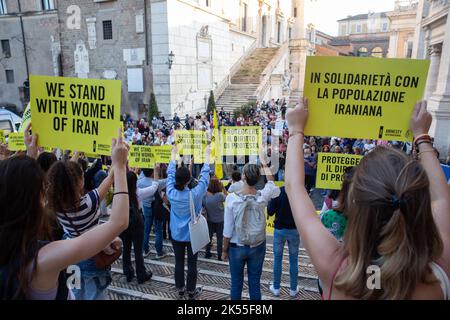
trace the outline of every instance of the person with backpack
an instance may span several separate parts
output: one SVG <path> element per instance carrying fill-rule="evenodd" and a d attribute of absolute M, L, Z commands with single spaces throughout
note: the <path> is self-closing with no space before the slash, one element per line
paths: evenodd
<path fill-rule="evenodd" d="M 203 197 L 206 193 L 210 177 L 210 168 L 209 164 L 211 151 L 210 145 L 208 145 L 205 152 L 205 162 L 201 170 L 200 177 L 195 187 L 189 188 L 192 176 L 190 171 L 187 167 L 183 166 L 176 168 L 176 161 L 177 149 L 173 146 L 172 155 L 172 159 L 169 165 L 167 173 L 168 174 L 166 187 L 167 193 L 167 197 L 171 204 L 170 219 L 170 227 L 172 239 L 172 243 L 175 256 L 175 285 L 179 295 L 179 299 L 187 298 L 194 301 L 202 292 L 202 287 L 196 287 L 197 279 L 197 261 L 198 253 L 193 253 L 190 240 L 189 222 L 191 221 L 190 199 L 192 196 L 196 212 L 200 212 Z M 185 287 L 184 265 L 186 250 L 188 258 L 187 260 L 188 268 L 186 285 Z"/>
<path fill-rule="evenodd" d="M 239 195 L 235 193 L 229 194 L 226 199 L 224 219 L 224 229 L 223 233 L 224 237 L 223 260 L 229 261 L 231 277 L 231 288 L 230 292 L 231 300 L 241 300 L 243 285 L 245 264 L 247 266 L 250 300 L 261 300 L 261 292 L 260 283 L 265 255 L 266 249 L 266 221 L 265 210 L 270 200 L 280 195 L 280 189 L 274 183 L 274 178 L 270 175 L 267 176 L 268 181 L 262 190 L 257 190 L 256 186 L 261 177 L 261 166 L 254 164 L 246 164 L 242 171 L 244 185 Z"/>
<path fill-rule="evenodd" d="M 37 155 L 37 134 L 29 135 L 30 123 L 25 131 L 25 143 L 27 150 L 27 156 L 16 156 L 0 161 L 0 226 L 0 299 L 5 300 L 18 299 L 41 300 L 62 300 L 73 299 L 73 295 L 69 294 L 66 280 L 67 276 L 66 270 L 73 274 L 68 268 L 99 253 L 113 241 L 128 225 L 128 190 L 126 180 L 126 166 L 128 154 L 128 146 L 123 142 L 121 129 L 119 129 L 118 138 L 113 140 L 111 152 L 112 156 L 112 165 L 114 172 L 114 201 L 110 217 L 106 223 L 96 226 L 78 237 L 68 240 L 48 242 L 49 238 L 47 227 L 48 223 L 48 215 L 44 209 L 45 197 L 45 175 L 36 161 Z"/>
<path fill-rule="evenodd" d="M 139 203 L 140 200 L 151 196 L 158 191 L 158 170 L 155 170 L 155 179 L 150 187 L 142 188 L 137 188 L 137 177 L 135 173 L 131 171 L 127 171 L 127 181 L 129 193 L 130 210 L 129 211 L 129 226 L 120 236 L 123 242 L 123 272 L 126 277 L 127 282 L 131 282 L 134 276 L 134 272 L 131 261 L 131 247 L 134 247 L 137 281 L 139 285 L 151 279 L 152 275 L 151 271 L 147 272 L 145 267 L 142 248 L 144 236 L 144 226 L 143 215 Z"/>

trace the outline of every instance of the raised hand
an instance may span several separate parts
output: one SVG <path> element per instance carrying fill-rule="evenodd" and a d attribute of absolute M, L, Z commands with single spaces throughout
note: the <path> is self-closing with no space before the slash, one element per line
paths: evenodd
<path fill-rule="evenodd" d="M 295 131 L 302 132 L 303 132 L 305 126 L 308 118 L 308 101 L 306 98 L 302 98 L 296 107 L 288 110 L 286 114 L 286 117 L 288 124 L 289 129 L 291 133 Z"/>
<path fill-rule="evenodd" d="M 39 149 L 37 144 L 38 142 L 38 136 L 35 132 L 31 135 L 30 136 L 30 131 L 32 128 L 32 123 L 30 122 L 27 126 L 24 132 L 24 141 L 27 151 L 27 156 L 28 156 L 32 158 L 37 159 Z"/>
<path fill-rule="evenodd" d="M 432 122 L 432 118 L 431 114 L 427 110 L 427 101 L 421 101 L 416 103 L 412 116 L 410 123 L 410 127 L 413 132 L 414 136 L 416 137 L 422 134 L 427 134 L 429 131 Z"/>
<path fill-rule="evenodd" d="M 118 128 L 118 137 L 117 139 L 113 139 L 112 144 L 111 156 L 112 162 L 112 166 L 125 168 L 127 163 L 128 153 L 129 149 L 129 145 L 123 141 L 122 128 Z"/>

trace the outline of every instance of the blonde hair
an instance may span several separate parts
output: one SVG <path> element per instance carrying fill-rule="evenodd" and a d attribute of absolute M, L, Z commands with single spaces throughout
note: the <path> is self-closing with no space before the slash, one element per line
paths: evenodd
<path fill-rule="evenodd" d="M 347 256 L 347 266 L 336 278 L 335 287 L 347 295 L 362 299 L 410 299 L 418 283 L 431 283 L 426 279 L 430 271 L 429 263 L 438 259 L 442 255 L 443 245 L 432 215 L 428 176 L 421 164 L 395 149 L 383 147 L 378 147 L 366 156 L 355 170 L 347 200 L 348 226 L 344 236 L 344 249 Z M 379 265 L 381 272 L 381 289 L 367 289 L 367 268 L 371 265 Z"/>

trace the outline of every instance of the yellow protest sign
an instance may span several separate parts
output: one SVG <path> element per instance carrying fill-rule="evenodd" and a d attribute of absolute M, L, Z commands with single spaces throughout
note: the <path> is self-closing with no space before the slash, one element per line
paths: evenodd
<path fill-rule="evenodd" d="M 166 164 L 170 163 L 172 155 L 172 146 L 168 145 L 166 146 L 152 146 L 151 149 L 153 150 L 154 158 L 154 162 L 160 164 L 164 163 Z"/>
<path fill-rule="evenodd" d="M 129 152 L 128 159 L 128 163 L 129 167 L 134 168 L 154 168 L 155 162 L 154 156 L 152 151 L 152 147 L 148 146 L 138 145 L 132 145 Z"/>
<path fill-rule="evenodd" d="M 198 130 L 176 130 L 175 133 L 175 142 L 177 146 L 177 155 L 192 155 L 194 158 L 194 162 L 199 164 L 204 163 L 204 157 L 205 149 L 207 145 L 207 139 L 206 132 Z"/>
<path fill-rule="evenodd" d="M 177 147 L 177 153 L 180 155 L 192 155 L 193 153 L 192 146 L 193 148 L 192 141 L 192 135 L 191 131 L 185 130 L 176 130 L 175 132 L 174 130 L 175 143 Z"/>
<path fill-rule="evenodd" d="M 84 153 L 85 157 L 90 158 L 97 158 L 98 156 L 97 154 L 93 153 L 88 153 L 86 152 Z"/>
<path fill-rule="evenodd" d="M 260 127 L 256 126 L 228 127 L 220 127 L 221 133 L 221 154 L 224 156 L 234 156 L 238 155 L 240 156 L 259 155 L 259 149 L 261 145 L 262 141 L 262 132 Z"/>
<path fill-rule="evenodd" d="M 18 131 L 20 132 L 24 132 L 25 129 L 31 121 L 31 108 L 30 103 L 28 103 L 26 108 L 22 116 L 22 121 L 21 123 Z"/>
<path fill-rule="evenodd" d="M 26 147 L 24 141 L 24 133 L 20 133 L 18 132 L 16 133 L 10 133 L 8 137 L 8 149 L 11 151 L 25 151 L 26 149 Z"/>
<path fill-rule="evenodd" d="M 112 138 L 117 137 L 117 132 L 120 126 L 121 81 L 112 80 L 86 79 L 40 76 L 30 76 L 30 82 L 31 108 L 33 131 L 39 134 L 39 145 L 44 146 L 52 146 L 60 148 L 105 155 L 110 155 Z"/>
<path fill-rule="evenodd" d="M 381 139 L 386 140 L 412 141 L 412 133 L 409 129 L 410 119 L 415 103 L 422 99 L 429 66 L 429 60 L 364 58 L 350 57 L 316 57 L 308 56 L 306 66 L 304 96 L 309 102 L 309 117 L 304 133 L 310 136 L 336 136 L 350 138 Z"/>
<path fill-rule="evenodd" d="M 342 185 L 343 178 L 346 168 L 351 167 L 357 166 L 362 158 L 362 156 L 356 155 L 343 154 L 329 153 L 318 153 L 317 166 L 316 187 L 321 189 L 325 189 L 340 190 Z"/>
<path fill-rule="evenodd" d="M 4 144 L 6 143 L 5 139 L 4 132 L 3 130 L 0 130 L 0 143 Z"/>
<path fill-rule="evenodd" d="M 207 139 L 206 132 L 202 131 L 192 131 L 192 148 L 194 159 L 194 163 L 197 164 L 203 164 L 205 161 L 205 151 L 207 144 Z"/>
<path fill-rule="evenodd" d="M 52 153 L 54 148 L 50 147 L 40 147 L 40 149 L 44 152 Z"/>

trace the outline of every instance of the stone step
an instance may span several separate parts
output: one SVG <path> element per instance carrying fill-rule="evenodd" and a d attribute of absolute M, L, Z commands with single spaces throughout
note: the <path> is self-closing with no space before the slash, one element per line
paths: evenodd
<path fill-rule="evenodd" d="M 113 274 L 113 288 L 130 289 L 134 291 L 133 295 L 139 297 L 139 293 L 152 295 L 147 297 L 141 295 L 140 298 L 145 299 L 155 298 L 155 296 L 165 299 L 177 299 L 177 294 L 174 279 L 175 266 L 173 257 L 167 257 L 161 260 L 155 260 L 145 259 L 146 268 L 152 270 L 153 274 L 152 280 L 142 285 L 138 285 L 135 278 L 132 282 L 128 283 L 122 273 L 121 260 L 117 261 L 113 266 L 112 270 Z M 200 260 L 197 264 L 198 272 L 197 286 L 202 286 L 204 290 L 201 299 L 229 299 L 229 292 L 231 285 L 231 277 L 227 268 L 206 269 Z M 317 292 L 316 282 L 311 280 L 303 279 L 299 279 L 300 298 L 305 299 L 316 299 L 320 298 Z M 266 279 L 263 271 L 261 282 L 261 288 L 264 300 L 277 299 L 270 294 L 269 287 L 272 279 Z M 289 285 L 282 277 L 281 288 L 281 299 L 290 299 L 289 293 Z M 245 275 L 243 294 L 244 298 L 248 298 L 248 280 Z M 186 265 L 185 270 L 188 270 Z"/>
<path fill-rule="evenodd" d="M 224 91 L 215 104 L 220 108 L 223 107 L 226 112 L 232 112 L 236 109 L 247 103 L 253 98 L 260 83 L 260 78 L 261 74 L 276 54 L 279 48 L 256 48 L 243 63 L 241 67 L 230 80 L 230 84 Z"/>
<path fill-rule="evenodd" d="M 298 260 L 299 272 L 304 272 L 307 276 L 305 277 L 312 277 L 317 278 L 317 275 L 308 255 L 304 249 L 300 247 L 299 252 Z M 265 257 L 264 268 L 269 269 L 273 269 L 274 256 L 273 251 L 273 241 L 271 237 L 267 237 L 266 248 L 266 255 Z M 217 261 L 216 237 L 213 237 L 211 252 L 213 259 L 206 259 L 206 262 L 215 262 L 219 264 L 226 264 L 228 263 Z M 289 255 L 287 245 L 285 245 L 283 252 L 283 263 L 282 261 L 283 270 L 287 272 L 289 271 Z M 173 253 L 173 250 L 171 242 L 165 239 L 163 242 L 164 251 L 169 253 Z M 206 250 L 202 248 L 199 252 L 199 259 L 205 257 Z M 154 237 L 152 234 L 149 242 L 152 249 L 155 244 Z"/>
<path fill-rule="evenodd" d="M 309 261 L 309 257 L 301 254 L 299 254 L 298 264 L 299 270 L 299 277 L 311 279 L 317 279 L 317 274 L 313 266 Z M 199 251 L 198 257 L 199 261 L 203 261 L 207 264 L 213 263 L 222 266 L 228 266 L 228 262 L 218 261 L 217 258 L 217 251 L 216 246 L 214 241 L 211 249 L 212 259 L 206 259 L 205 256 L 206 251 L 203 249 Z M 263 269 L 268 272 L 272 272 L 273 270 L 274 259 L 273 252 L 266 243 L 266 254 Z M 284 274 L 289 277 L 289 256 L 287 252 L 287 246 L 283 252 L 282 269 Z M 170 255 L 174 257 L 172 245 L 167 243 L 163 243 L 164 251 Z M 153 240 L 149 241 L 152 248 L 154 245 L 154 241 Z M 156 255 L 156 251 L 151 250 L 152 253 Z"/>

